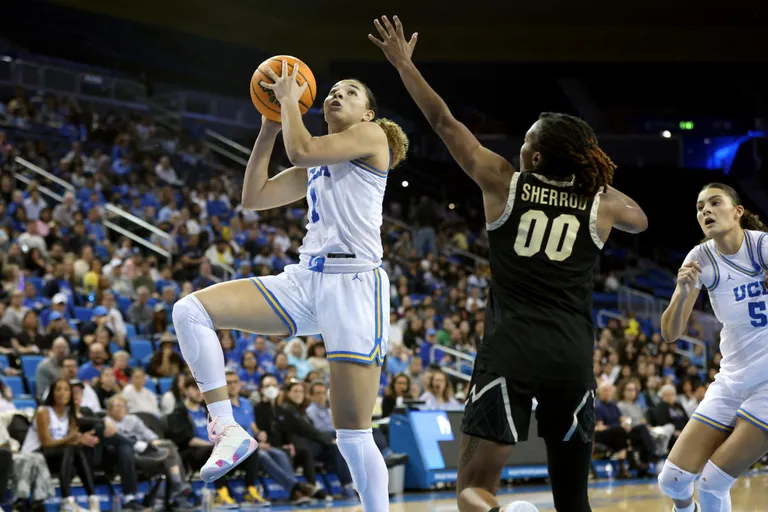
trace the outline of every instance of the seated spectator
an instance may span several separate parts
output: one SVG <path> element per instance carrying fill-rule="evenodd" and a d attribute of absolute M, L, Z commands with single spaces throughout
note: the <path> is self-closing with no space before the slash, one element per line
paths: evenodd
<path fill-rule="evenodd" d="M 5 308 L 5 313 L 0 321 L 0 324 L 9 328 L 15 337 L 17 336 L 22 332 L 23 320 L 26 314 L 30 310 L 24 304 L 24 296 L 21 290 L 16 289 L 11 294 L 11 299 L 10 304 Z"/>
<path fill-rule="evenodd" d="M 184 382 L 187 376 L 185 373 L 180 373 L 175 376 L 172 384 L 169 390 L 164 393 L 161 398 L 160 408 L 163 415 L 170 415 L 173 411 L 178 403 L 184 399 L 182 390 L 184 385 Z"/>
<path fill-rule="evenodd" d="M 684 409 L 677 401 L 677 393 L 673 384 L 665 384 L 660 390 L 661 402 L 653 409 L 649 411 L 649 423 L 655 426 L 663 426 L 671 423 L 675 428 L 673 436 L 670 440 L 669 449 L 671 449 L 687 423 L 689 418 Z"/>
<path fill-rule="evenodd" d="M 599 399 L 595 407 L 596 430 L 595 435 L 595 442 L 605 446 L 617 454 L 620 466 L 619 471 L 620 477 L 625 478 L 629 477 L 628 469 L 626 465 L 628 442 L 628 434 L 631 426 L 627 419 L 622 417 L 621 412 L 615 402 L 615 387 L 609 381 L 605 381 L 598 386 L 597 394 Z"/>
<path fill-rule="evenodd" d="M 309 404 L 307 399 L 303 382 L 292 379 L 284 386 L 284 393 L 279 402 L 286 414 L 291 442 L 295 449 L 306 447 L 311 456 L 304 459 L 304 475 L 308 482 L 316 487 L 315 460 L 321 461 L 328 470 L 336 472 L 343 487 L 343 497 L 354 497 L 355 493 L 349 469 L 336 443 L 335 437 L 319 431 L 312 423 L 305 410 Z"/>
<path fill-rule="evenodd" d="M 176 343 L 175 338 L 172 334 L 165 332 L 161 337 L 159 351 L 155 352 L 151 358 L 147 366 L 147 373 L 153 377 L 171 377 L 180 373 L 185 364 L 180 354 L 174 350 Z"/>
<path fill-rule="evenodd" d="M 114 340 L 117 345 L 121 347 L 125 347 L 127 330 L 122 314 L 117 305 L 114 293 L 108 289 L 102 295 L 101 304 L 107 311 L 107 319 L 104 325 L 111 331 L 114 333 Z"/>
<path fill-rule="evenodd" d="M 302 490 L 302 486 L 295 477 L 290 460 L 286 454 L 280 450 L 271 449 L 260 445 L 257 455 L 259 465 L 287 491 L 293 496 L 295 489 Z M 227 388 L 233 410 L 234 420 L 252 436 L 256 435 L 256 427 L 253 407 L 250 402 L 240 397 L 240 381 L 236 372 L 230 370 L 226 371 Z M 245 479 L 247 487 L 245 497 L 247 502 L 260 504 L 266 502 L 259 492 L 255 485 L 256 475 L 249 472 L 247 467 Z M 324 492 L 321 498 L 325 498 Z M 294 505 L 298 504 L 294 501 Z"/>
<path fill-rule="evenodd" d="M 100 510 L 99 501 L 95 493 L 91 467 L 83 448 L 98 445 L 98 438 L 91 432 L 81 433 L 77 428 L 73 395 L 71 386 L 68 381 L 61 379 L 52 383 L 48 389 L 47 398 L 37 410 L 33 423 L 24 440 L 21 452 L 42 452 L 51 471 L 58 473 L 62 502 L 62 510 L 66 512 L 81 512 L 71 494 L 71 481 L 76 471 L 89 497 L 89 511 L 96 512 Z"/>
<path fill-rule="evenodd" d="M 98 381 L 100 375 L 103 370 L 109 366 L 106 363 L 108 357 L 105 347 L 100 343 L 94 342 L 89 346 L 88 351 L 89 359 L 85 363 L 81 365 L 77 377 L 79 379 L 94 384 Z"/>
<path fill-rule="evenodd" d="M 150 297 L 149 291 L 146 287 L 142 286 L 137 289 L 137 298 L 130 306 L 127 313 L 129 323 L 133 324 L 136 327 L 137 331 L 142 333 L 149 332 L 150 326 L 152 322 L 153 310 L 147 303 Z"/>
<path fill-rule="evenodd" d="M 178 448 L 182 459 L 190 467 L 199 468 L 206 462 L 213 450 L 213 443 L 209 440 L 208 425 L 208 413 L 203 401 L 203 395 L 193 377 L 186 377 L 183 386 L 183 391 L 184 400 L 177 402 L 174 410 L 168 417 L 168 436 Z M 214 481 L 217 493 L 216 502 L 223 505 L 234 505 L 235 501 L 231 498 L 227 486 L 228 476 L 227 475 Z M 257 460 L 257 457 L 250 457 L 244 463 L 248 465 L 250 460 Z"/>
<path fill-rule="evenodd" d="M 36 392 L 38 400 L 42 400 L 42 396 L 46 393 L 52 383 L 61 377 L 62 367 L 64 359 L 69 355 L 70 347 L 66 340 L 60 337 L 53 341 L 50 355 L 42 361 L 41 361 L 36 370 L 35 376 L 36 382 Z M 76 369 L 77 366 L 76 359 L 74 359 Z"/>
<path fill-rule="evenodd" d="M 124 350 L 120 350 L 114 354 L 112 360 L 113 364 L 112 367 L 117 385 L 122 389 L 131 381 L 127 373 L 130 361 L 130 354 Z"/>
<path fill-rule="evenodd" d="M 258 390 L 260 381 L 265 373 L 265 370 L 259 366 L 255 353 L 250 350 L 246 350 L 241 357 L 240 369 L 237 373 L 242 384 L 242 392 L 245 396 L 249 396 Z"/>
<path fill-rule="evenodd" d="M 155 392 L 146 387 L 147 379 L 145 371 L 140 367 L 134 367 L 131 372 L 131 382 L 123 389 L 122 394 L 126 399 L 129 414 L 135 414 L 141 412 L 146 412 L 157 417 L 161 416 L 158 404 L 158 399 Z"/>
<path fill-rule="evenodd" d="M 78 334 L 69 324 L 63 314 L 57 311 L 52 311 L 48 317 L 48 327 L 44 342 L 39 345 L 41 352 L 47 355 L 51 350 L 53 341 L 60 337 L 65 339 L 70 347 L 72 346 L 73 339 L 77 338 Z"/>
<path fill-rule="evenodd" d="M 686 378 L 680 382 L 678 393 L 678 401 L 683 408 L 689 419 L 698 406 L 699 402 L 695 395 L 695 390 L 693 382 L 691 379 Z"/>
<path fill-rule="evenodd" d="M 389 417 L 397 406 L 401 406 L 404 400 L 412 400 L 415 398 L 411 393 L 411 380 L 409 376 L 403 373 L 399 373 L 391 379 L 382 399 L 382 417 Z"/>
<path fill-rule="evenodd" d="M 619 394 L 621 398 L 616 404 L 623 417 L 627 420 L 629 431 L 629 438 L 632 446 L 630 463 L 642 474 L 647 473 L 650 462 L 654 461 L 655 457 L 654 443 L 645 418 L 645 412 L 638 404 L 638 398 L 639 384 L 634 379 L 621 382 L 619 389 Z"/>
<path fill-rule="evenodd" d="M 108 400 L 117 394 L 121 391 L 120 387 L 117 382 L 114 371 L 111 367 L 105 367 L 102 371 L 97 382 L 93 387 L 98 397 L 99 402 L 102 408 L 106 409 Z"/>
<path fill-rule="evenodd" d="M 427 381 L 426 390 L 418 399 L 425 402 L 423 409 L 430 410 L 460 410 L 464 408 L 454 396 L 453 387 L 446 374 L 441 370 L 435 370 L 432 374 L 430 379 Z"/>
<path fill-rule="evenodd" d="M 171 502 L 180 505 L 187 502 L 190 492 L 190 488 L 185 479 L 183 463 L 176 447 L 171 441 L 160 439 L 155 432 L 148 428 L 138 416 L 127 413 L 126 399 L 120 395 L 115 395 L 107 401 L 107 417 L 115 427 L 120 434 L 134 442 L 134 448 L 138 454 L 145 453 L 150 446 L 161 453 L 151 458 L 136 456 L 136 468 L 151 471 L 157 466 L 158 462 L 164 467 L 167 479 L 171 484 Z"/>
<path fill-rule="evenodd" d="M 12 469 L 12 479 L 11 494 L 15 500 L 13 504 L 14 509 L 23 509 L 23 501 L 29 501 L 31 512 L 45 512 L 44 502 L 48 499 L 54 497 L 56 488 L 44 456 L 39 452 L 20 452 L 20 443 L 10 436 L 8 429 L 16 413 L 15 409 L 0 413 L 0 448 L 5 448 L 12 454 L 10 461 L 2 460 L 3 466 L 6 470 Z M 4 488 L 0 486 L 0 493 Z"/>

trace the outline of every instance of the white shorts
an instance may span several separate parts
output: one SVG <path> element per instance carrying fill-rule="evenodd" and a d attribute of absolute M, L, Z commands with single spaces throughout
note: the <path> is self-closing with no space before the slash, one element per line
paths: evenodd
<path fill-rule="evenodd" d="M 296 264 L 286 266 L 282 274 L 251 279 L 272 308 L 285 324 L 290 336 L 319 334 L 323 337 L 328 361 L 346 361 L 381 365 L 387 352 L 387 344 L 389 333 L 389 278 L 382 268 L 356 273 L 322 273 L 309 270 L 305 267 Z"/>
<path fill-rule="evenodd" d="M 728 383 L 727 379 L 718 373 L 715 380 L 708 388 L 704 398 L 691 417 L 721 431 L 731 432 L 735 425 L 737 416 L 759 428 L 768 431 L 768 383 L 764 383 L 751 389 L 737 389 Z"/>

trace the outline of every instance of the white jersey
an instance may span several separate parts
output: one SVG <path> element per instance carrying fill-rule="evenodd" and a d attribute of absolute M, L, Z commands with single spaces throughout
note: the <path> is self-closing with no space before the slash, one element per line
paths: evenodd
<path fill-rule="evenodd" d="M 381 239 L 381 227 L 383 219 L 383 203 L 388 171 L 377 170 L 359 159 L 343 163 L 309 168 L 307 193 L 308 215 L 307 232 L 299 251 L 301 265 L 313 271 L 335 273 L 351 273 L 368 271 L 381 266 L 383 251 Z"/>
<path fill-rule="evenodd" d="M 720 348 L 723 357 L 720 374 L 732 388 L 749 388 L 768 381 L 766 370 L 768 366 L 768 287 L 765 282 L 768 265 L 768 233 L 756 231 L 745 231 L 744 240 L 738 252 L 733 255 L 721 255 L 712 239 L 695 247 L 686 257 L 685 262 L 698 261 L 702 269 L 697 287 L 704 285 L 707 289 L 715 315 L 722 324 Z"/>

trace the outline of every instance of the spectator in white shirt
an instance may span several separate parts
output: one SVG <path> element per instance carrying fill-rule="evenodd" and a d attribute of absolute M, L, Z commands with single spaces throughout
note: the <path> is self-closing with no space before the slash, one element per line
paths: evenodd
<path fill-rule="evenodd" d="M 47 256 L 47 245 L 44 238 L 39 233 L 37 220 L 29 220 L 26 225 L 27 227 L 27 231 L 18 237 L 18 241 L 22 246 L 26 246 L 28 248 L 26 249 L 35 248 L 39 249 L 43 256 Z"/>
<path fill-rule="evenodd" d="M 155 168 L 155 172 L 158 177 L 159 178 L 166 183 L 172 185 L 182 185 L 183 183 L 176 174 L 175 169 L 171 166 L 169 158 L 166 156 L 162 156 Z"/>
<path fill-rule="evenodd" d="M 158 404 L 158 399 L 155 393 L 146 387 L 147 377 L 145 371 L 139 367 L 134 367 L 131 373 L 131 381 L 123 390 L 122 394 L 126 398 L 129 414 L 135 414 L 141 412 L 149 413 L 158 417 L 161 415 Z"/>
<path fill-rule="evenodd" d="M 115 335 L 117 344 L 124 347 L 127 333 L 127 329 L 121 311 L 118 309 L 114 293 L 110 289 L 103 292 L 101 305 L 105 307 L 108 311 L 106 325 Z"/>
<path fill-rule="evenodd" d="M 40 216 L 40 213 L 43 209 L 48 207 L 47 203 L 41 196 L 38 187 L 36 183 L 31 183 L 29 190 L 29 196 L 24 201 L 25 212 L 28 220 L 38 220 Z"/>

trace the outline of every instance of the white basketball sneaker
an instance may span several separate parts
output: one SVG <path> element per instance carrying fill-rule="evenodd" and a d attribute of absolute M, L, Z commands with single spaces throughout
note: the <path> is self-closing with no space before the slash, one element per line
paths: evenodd
<path fill-rule="evenodd" d="M 503 510 L 506 512 L 538 512 L 538 508 L 531 503 L 526 501 L 516 501 L 507 505 Z"/>
<path fill-rule="evenodd" d="M 236 424 L 219 427 L 217 417 L 208 424 L 209 439 L 215 444 L 211 455 L 200 471 L 201 479 L 206 482 L 211 482 L 221 477 L 231 470 L 256 451 L 258 444 L 242 427 Z"/>

